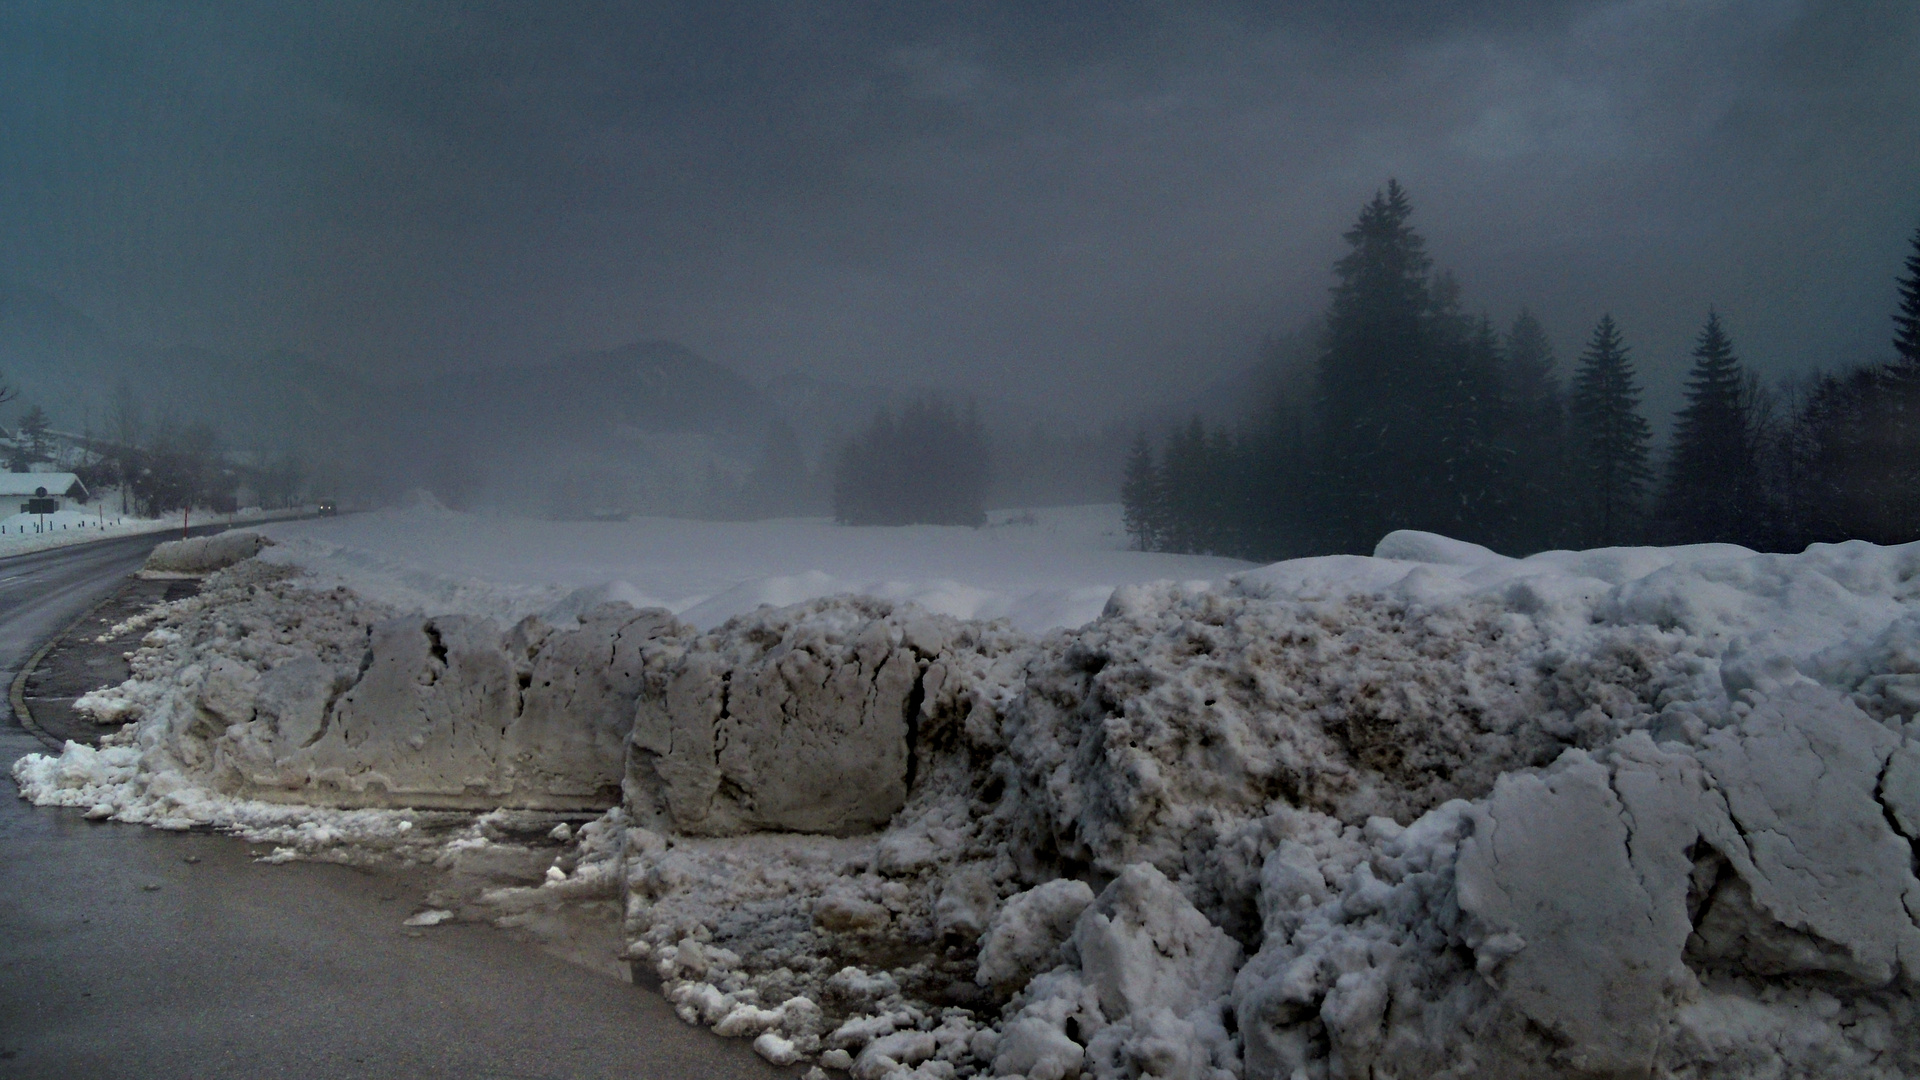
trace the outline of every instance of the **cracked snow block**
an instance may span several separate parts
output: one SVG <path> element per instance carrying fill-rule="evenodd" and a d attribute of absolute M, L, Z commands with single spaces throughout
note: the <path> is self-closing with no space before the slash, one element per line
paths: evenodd
<path fill-rule="evenodd" d="M 1456 871 L 1459 909 L 1480 923 L 1470 936 L 1479 972 L 1494 983 L 1506 1003 L 1561 1042 L 1560 1063 L 1578 1073 L 1611 1076 L 1648 1076 L 1678 993 L 1688 981 L 1681 955 L 1690 930 L 1685 904 L 1695 817 L 1706 791 L 1700 769 L 1690 759 L 1661 753 L 1641 734 L 1644 755 L 1621 763 L 1624 792 L 1616 789 L 1613 771 L 1581 750 L 1568 751 L 1549 771 L 1503 776 L 1486 802 L 1470 810 L 1475 830 L 1462 844 Z"/>
<path fill-rule="evenodd" d="M 218 656 L 210 662 L 198 692 L 196 702 L 200 711 L 222 729 L 228 726 L 253 719 L 258 688 L 258 675 L 253 669 L 228 657 Z"/>
<path fill-rule="evenodd" d="M 144 563 L 142 574 L 146 576 L 199 576 L 234 565 L 256 555 L 265 547 L 273 544 L 272 540 L 258 533 L 247 531 L 229 531 L 215 535 L 165 542 L 155 547 Z"/>
<path fill-rule="evenodd" d="M 227 775 L 230 786 L 239 788 L 298 789 L 307 783 L 307 772 L 286 760 L 298 750 L 311 746 L 327 729 L 330 710 L 339 694 L 353 683 L 351 676 L 309 654 L 283 661 L 257 678 L 252 721 L 229 729 L 216 746 L 219 773 Z"/>
<path fill-rule="evenodd" d="M 685 630 L 664 611 L 610 603 L 586 614 L 577 628 L 563 630 L 530 620 L 504 636 L 488 621 L 465 616 L 403 617 L 372 626 L 362 667 L 354 674 L 309 656 L 289 659 L 267 671 L 251 689 L 251 721 L 232 726 L 217 744 L 218 770 L 227 788 L 265 799 L 339 806 L 411 806 L 464 808 L 604 809 L 618 803 L 625 743 L 649 650 Z M 238 697 L 212 676 L 204 685 L 219 703 Z"/>
<path fill-rule="evenodd" d="M 684 648 L 656 653 L 636 709 L 626 773 L 626 803 L 636 819 L 693 834 L 726 835 L 756 830 L 784 830 L 846 835 L 879 829 L 904 805 L 911 778 L 913 739 L 928 702 L 924 673 L 952 640 L 949 623 L 912 608 L 864 598 L 837 598 L 742 616 Z"/>
<path fill-rule="evenodd" d="M 617 804 L 629 736 L 650 650 L 690 630 L 661 608 L 636 609 L 622 602 L 598 605 L 581 616 L 577 629 L 557 630 L 526 621 L 508 636 L 516 661 L 525 656 L 519 713 L 503 741 L 502 766 L 516 784 L 558 797 L 575 797 L 603 805 Z"/>
<path fill-rule="evenodd" d="M 1920 909 L 1920 880 L 1915 879 L 1913 843 L 1895 825 L 1914 806 L 1913 763 L 1900 738 L 1841 694 L 1820 687 L 1796 686 L 1754 704 L 1737 726 L 1711 731 L 1698 755 L 1724 794 L 1745 849 L 1726 852 L 1736 873 L 1718 882 L 1699 927 L 1701 951 L 1710 958 L 1765 975 L 1826 972 L 1865 987 L 1883 986 L 1900 975 L 1908 985 L 1920 980 L 1920 931 L 1912 914 Z"/>
<path fill-rule="evenodd" d="M 400 805 L 495 805 L 512 791 L 497 767 L 501 741 L 518 712 L 518 687 L 514 667 L 493 624 L 466 615 L 429 618 L 403 617 L 374 626 L 370 635 L 369 663 L 360 679 L 340 697 L 324 735 L 295 754 L 318 787 Z"/>
<path fill-rule="evenodd" d="M 1879 797 L 1896 828 L 1910 843 L 1920 839 L 1920 743 L 1908 740 L 1896 749 L 1889 758 L 1883 777 Z"/>
<path fill-rule="evenodd" d="M 1700 993 L 1701 979 L 1757 980 L 1787 990 L 1805 981 L 1862 992 L 1879 992 L 1901 977 L 1911 984 L 1920 937 L 1911 912 L 1920 907 L 1912 846 L 1898 824 L 1910 810 L 1916 762 L 1894 734 L 1836 691 L 1802 683 L 1783 687 L 1771 698 L 1750 695 L 1739 724 L 1710 732 L 1696 751 L 1656 745 L 1644 732 L 1624 737 L 1599 758 L 1571 750 L 1547 771 L 1504 776 L 1489 798 L 1469 811 L 1475 831 L 1462 842 L 1456 870 L 1457 898 L 1478 971 L 1497 991 L 1500 1006 L 1521 1014 L 1551 1036 L 1551 1064 L 1579 1075 L 1646 1076 L 1652 1073 L 1685 1005 Z"/>

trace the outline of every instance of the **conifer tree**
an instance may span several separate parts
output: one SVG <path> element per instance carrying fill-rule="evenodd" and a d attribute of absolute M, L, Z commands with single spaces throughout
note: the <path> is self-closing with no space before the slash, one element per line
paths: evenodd
<path fill-rule="evenodd" d="M 1205 428 L 1201 419 L 1196 416 L 1170 436 L 1161 469 L 1162 497 L 1166 517 L 1163 550 L 1192 553 L 1205 550 L 1214 528 L 1209 512 L 1213 500 L 1211 491 L 1218 478 L 1210 474 Z"/>
<path fill-rule="evenodd" d="M 27 409 L 19 419 L 17 431 L 8 455 L 7 468 L 14 472 L 28 472 L 34 464 L 52 461 L 51 419 L 38 404 Z"/>
<path fill-rule="evenodd" d="M 1879 370 L 1871 398 L 1856 410 L 1850 422 L 1860 430 L 1850 441 L 1858 445 L 1846 477 L 1860 494 L 1870 496 L 1870 502 L 1858 504 L 1863 512 L 1848 530 L 1859 537 L 1881 543 L 1903 543 L 1920 537 L 1920 230 L 1916 230 L 1904 266 L 1907 273 L 1897 279 L 1899 301 L 1895 313 L 1894 360 Z"/>
<path fill-rule="evenodd" d="M 1434 306 L 1424 242 L 1409 224 L 1412 208 L 1405 191 L 1393 180 L 1363 208 L 1354 227 L 1343 236 L 1352 249 L 1335 264 L 1336 276 L 1319 371 L 1321 450 L 1320 500 L 1332 550 L 1366 553 L 1385 532 L 1417 520 L 1417 508 L 1430 503 L 1438 448 L 1432 435 L 1434 386 L 1429 351 Z"/>
<path fill-rule="evenodd" d="M 1524 307 L 1507 331 L 1503 385 L 1509 416 L 1503 445 L 1513 464 L 1515 535 L 1516 554 L 1536 551 L 1572 542 L 1567 522 L 1569 478 L 1567 472 L 1566 405 L 1557 372 L 1553 346 L 1540 322 Z"/>
<path fill-rule="evenodd" d="M 1905 260 L 1906 275 L 1898 281 L 1900 300 L 1899 307 L 1894 317 L 1896 333 L 1893 343 L 1901 366 L 1920 372 L 1920 229 L 1916 229 L 1911 245 L 1913 250 Z"/>
<path fill-rule="evenodd" d="M 1638 409 L 1641 393 L 1627 349 L 1609 313 L 1599 320 L 1577 372 L 1570 402 L 1573 454 L 1573 497 L 1577 507 L 1581 546 L 1612 546 L 1632 541 L 1637 535 L 1645 489 L 1653 477 L 1648 464 L 1650 427 Z"/>
<path fill-rule="evenodd" d="M 1503 444 L 1509 414 L 1501 385 L 1504 358 L 1496 330 L 1487 315 L 1474 320 L 1459 314 L 1452 299 L 1457 290 L 1450 276 L 1442 275 L 1435 292 L 1448 306 L 1437 311 L 1432 349 L 1442 377 L 1431 405 L 1440 423 L 1441 470 L 1428 485 L 1435 500 L 1422 527 L 1433 528 L 1450 536 L 1498 548 L 1511 548 L 1514 534 L 1512 463 Z"/>
<path fill-rule="evenodd" d="M 1203 553 L 1218 555 L 1238 555 L 1242 552 L 1244 535 L 1243 494 L 1246 468 L 1241 456 L 1241 445 L 1227 428 L 1223 427 L 1207 434 L 1204 445 L 1204 451 L 1208 482 L 1205 494 L 1204 511 L 1208 524 L 1199 547 Z"/>
<path fill-rule="evenodd" d="M 1161 550 L 1161 535 L 1164 530 L 1160 480 L 1150 441 L 1144 431 L 1138 434 L 1129 450 L 1124 469 L 1121 493 L 1125 528 L 1138 550 L 1147 551 Z"/>
<path fill-rule="evenodd" d="M 1754 458 L 1750 415 L 1743 371 L 1717 313 L 1711 311 L 1693 352 L 1694 362 L 1686 386 L 1686 404 L 1677 414 L 1671 454 L 1661 500 L 1662 525 L 1670 542 L 1691 543 L 1718 541 L 1741 543 L 1750 542 L 1755 508 L 1753 504 Z"/>

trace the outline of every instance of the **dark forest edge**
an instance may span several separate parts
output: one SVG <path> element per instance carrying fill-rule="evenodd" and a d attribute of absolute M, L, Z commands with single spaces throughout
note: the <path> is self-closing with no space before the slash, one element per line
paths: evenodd
<path fill-rule="evenodd" d="M 1369 554 L 1380 537 L 1398 528 L 1436 532 L 1516 556 L 1549 549 L 1726 541 L 1762 551 L 1797 551 L 1812 543 L 1860 539 L 1888 545 L 1920 539 L 1920 230 L 1901 276 L 1892 361 L 1855 366 L 1771 389 L 1742 367 L 1721 316 L 1709 309 L 1665 460 L 1657 470 L 1630 349 L 1610 315 L 1600 316 L 1568 387 L 1560 384 L 1552 348 L 1538 322 L 1525 310 L 1501 333 L 1487 315 L 1467 315 L 1454 279 L 1433 269 L 1405 190 L 1392 181 L 1363 210 L 1348 233 L 1318 348 L 1313 392 L 1305 403 L 1275 402 L 1242 429 L 1210 428 L 1196 418 L 1156 446 L 1142 433 L 1128 453 L 1121 493 L 1128 534 L 1142 550 L 1226 555 L 1262 561 L 1335 553 Z"/>

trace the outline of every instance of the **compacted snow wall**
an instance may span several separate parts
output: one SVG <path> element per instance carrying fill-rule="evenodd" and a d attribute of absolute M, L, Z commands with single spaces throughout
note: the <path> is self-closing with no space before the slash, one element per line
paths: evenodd
<path fill-rule="evenodd" d="M 1437 537 L 1397 533 L 1371 558 L 1298 559 L 1216 585 L 1122 588 L 1094 623 L 1038 638 L 882 601 L 847 597 L 754 612 L 702 634 L 659 612 L 606 604 L 564 626 L 405 616 L 241 565 L 147 636 L 132 682 L 91 703 L 99 715 L 144 719 L 109 749 L 24 759 L 14 772 L 28 795 L 139 821 L 192 812 L 194 784 L 256 798 L 335 805 L 607 806 L 591 879 L 617 882 L 635 971 L 656 977 L 683 1017 L 743 1037 L 779 1063 L 809 1058 L 860 1077 L 1589 1077 L 1920 1076 L 1920 882 L 1914 874 L 1920 815 L 1920 549 L 1848 544 L 1771 557 L 1728 547 L 1561 552 L 1516 561 Z"/>
<path fill-rule="evenodd" d="M 960 669 L 968 707 L 919 721 L 914 786 L 884 832 L 834 843 L 766 832 L 729 841 L 693 839 L 633 806 L 622 865 L 632 956 L 658 974 L 684 1017 L 759 1039 L 769 1057 L 809 1053 L 855 1074 L 1309 1078 L 1419 1076 L 1920 1076 L 1914 1000 L 1920 743 L 1909 737 L 1920 678 L 1920 550 L 1847 545 L 1784 558 L 1725 548 L 1564 553 L 1516 562 L 1437 538 L 1400 534 L 1382 547 L 1399 558 L 1301 560 L 1245 575 L 1224 588 L 1123 588 L 1098 621 Z M 787 636 L 817 612 L 766 615 Z"/>
<path fill-rule="evenodd" d="M 989 664 L 1015 647 L 1005 629 L 975 627 L 886 601 L 852 598 L 817 601 L 735 619 L 713 634 L 677 639 L 654 650 L 632 725 L 626 775 L 627 810 L 637 822 L 692 835 L 727 835 L 759 830 L 846 834 L 882 828 L 904 804 L 913 775 L 913 750 L 922 722 L 957 706 L 956 696 L 966 691 L 967 664 Z"/>
<path fill-rule="evenodd" d="M 235 530 L 208 536 L 164 542 L 156 546 L 145 561 L 143 571 L 153 574 L 199 575 L 226 568 L 254 556 L 274 541 L 253 531 Z"/>
<path fill-rule="evenodd" d="M 298 587 L 287 570 L 247 561 L 213 580 L 202 595 L 172 608 L 132 657 L 133 680 L 83 697 L 75 706 L 107 722 L 142 720 L 131 732 L 157 796 L 185 787 L 256 800 L 338 808 L 399 807 L 605 809 L 618 803 L 627 742 L 649 642 L 687 631 L 663 611 L 602 604 L 563 629 L 531 617 L 507 631 L 472 616 L 414 616 L 364 602 L 344 588 L 316 591 Z M 142 801 L 131 812 L 152 810 Z"/>
<path fill-rule="evenodd" d="M 359 670 L 351 677 L 308 657 L 279 664 L 257 679 L 250 720 L 243 689 L 213 750 L 216 775 L 236 778 L 251 797 L 287 798 L 333 806 L 402 806 L 604 808 L 616 802 L 645 645 L 680 628 L 668 614 L 617 605 L 588 611 L 575 629 L 561 630 L 530 619 L 504 635 L 490 623 L 467 616 L 401 616 L 372 624 Z"/>

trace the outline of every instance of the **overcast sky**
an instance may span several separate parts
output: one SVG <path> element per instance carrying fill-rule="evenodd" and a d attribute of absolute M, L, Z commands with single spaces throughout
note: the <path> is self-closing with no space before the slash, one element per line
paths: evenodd
<path fill-rule="evenodd" d="M 1432 0 L 1278 3 L 427 3 L 71 2 L 0 6 L 0 276 L 54 292 L 131 340 L 249 350 L 292 348 L 372 373 L 532 361 L 646 337 L 674 338 L 757 379 L 797 369 L 846 380 L 973 385 L 996 395 L 1065 394 L 1077 416 L 1162 398 L 1247 361 L 1262 333 L 1295 327 L 1322 309 L 1342 230 L 1390 175 L 1409 188 L 1434 257 L 1462 278 L 1468 304 L 1505 321 L 1524 303 L 1544 318 L 1568 366 L 1599 313 L 1612 310 L 1656 390 L 1673 385 L 1708 305 L 1717 305 L 1745 356 L 1764 371 L 1885 355 L 1898 265 L 1920 216 L 1920 4 L 1909 0 Z"/>

